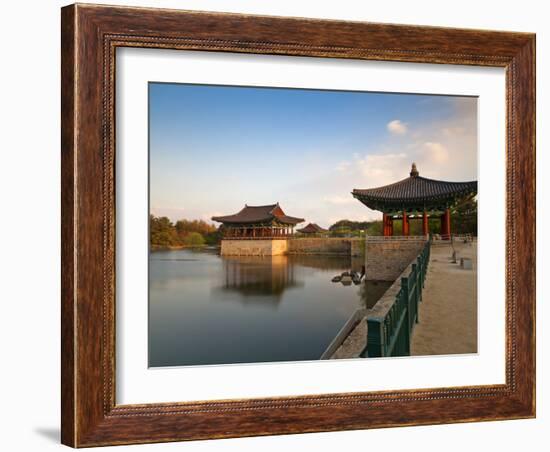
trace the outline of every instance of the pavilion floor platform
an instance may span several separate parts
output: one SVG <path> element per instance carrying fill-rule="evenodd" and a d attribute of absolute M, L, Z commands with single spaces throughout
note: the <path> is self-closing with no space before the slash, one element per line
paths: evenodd
<path fill-rule="evenodd" d="M 429 266 L 423 293 L 423 299 L 419 308 L 419 323 L 415 326 L 412 336 L 411 355 L 422 355 L 472 353 L 477 353 L 477 241 L 471 243 L 455 243 L 453 247 L 456 251 L 459 263 L 452 263 L 453 248 L 450 243 L 432 246 Z M 460 258 L 471 258 L 473 267 L 469 270 L 460 268 Z"/>

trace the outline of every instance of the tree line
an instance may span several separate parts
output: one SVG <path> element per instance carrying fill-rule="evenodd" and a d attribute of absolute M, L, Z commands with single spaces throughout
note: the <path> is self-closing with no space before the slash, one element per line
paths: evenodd
<path fill-rule="evenodd" d="M 174 223 L 167 217 L 158 217 L 150 214 L 150 244 L 154 247 L 196 247 L 206 245 L 214 245 L 220 242 L 220 238 L 218 230 L 215 226 L 208 223 L 203 220 L 179 220 Z"/>

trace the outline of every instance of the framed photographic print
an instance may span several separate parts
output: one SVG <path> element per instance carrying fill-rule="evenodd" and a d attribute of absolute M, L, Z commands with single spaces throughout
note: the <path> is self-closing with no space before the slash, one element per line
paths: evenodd
<path fill-rule="evenodd" d="M 78 447 L 400 426 L 534 417 L 535 408 L 535 38 L 533 34 L 73 4 L 62 9 L 62 443 Z"/>

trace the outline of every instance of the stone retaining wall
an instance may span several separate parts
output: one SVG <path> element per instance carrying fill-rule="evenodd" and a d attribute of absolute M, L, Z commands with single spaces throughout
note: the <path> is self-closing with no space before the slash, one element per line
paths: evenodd
<path fill-rule="evenodd" d="M 359 238 L 342 238 L 317 237 L 313 238 L 306 238 L 272 239 L 239 240 L 223 239 L 221 243 L 221 255 L 250 256 L 264 256 L 288 254 L 327 255 L 337 255 L 359 257 L 364 256 L 365 250 L 365 239 Z"/>
<path fill-rule="evenodd" d="M 367 241 L 365 245 L 366 277 L 370 280 L 391 281 L 395 281 L 411 262 L 419 254 L 426 240 L 418 239 L 420 240 L 395 241 L 389 240 Z"/>
<path fill-rule="evenodd" d="M 221 250 L 220 252 L 222 256 L 274 256 L 287 254 L 289 241 L 286 239 L 282 239 L 250 240 L 239 240 L 223 239 L 221 242 Z"/>
<path fill-rule="evenodd" d="M 288 254 L 326 254 L 351 256 L 351 246 L 350 239 L 342 238 L 321 238 L 298 238 L 289 240 Z"/>

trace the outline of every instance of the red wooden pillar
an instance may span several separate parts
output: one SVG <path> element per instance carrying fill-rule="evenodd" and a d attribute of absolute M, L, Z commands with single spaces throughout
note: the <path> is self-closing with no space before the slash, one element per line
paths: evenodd
<path fill-rule="evenodd" d="M 389 236 L 388 219 L 388 215 L 385 213 L 383 213 L 383 236 Z"/>
<path fill-rule="evenodd" d="M 383 220 L 384 226 L 384 236 L 392 236 L 393 234 L 393 220 L 390 214 L 384 214 L 384 222 Z"/>
<path fill-rule="evenodd" d="M 425 210 L 423 213 L 423 235 L 428 235 L 429 231 L 428 220 L 427 212 Z"/>
<path fill-rule="evenodd" d="M 451 227 L 450 210 L 448 207 L 445 211 L 444 216 L 445 221 L 444 222 L 445 227 L 444 234 L 448 240 L 449 238 L 450 240 L 451 232 Z"/>
<path fill-rule="evenodd" d="M 409 223 L 406 211 L 404 209 L 403 211 L 402 230 L 402 235 L 407 236 L 409 235 Z"/>

